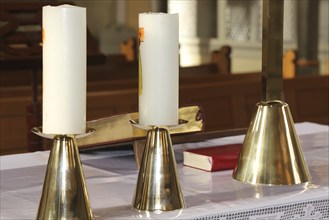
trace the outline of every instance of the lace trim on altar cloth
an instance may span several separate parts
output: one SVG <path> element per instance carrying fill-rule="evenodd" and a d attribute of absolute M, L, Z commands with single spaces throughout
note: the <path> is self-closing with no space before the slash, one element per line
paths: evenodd
<path fill-rule="evenodd" d="M 329 199 L 323 199 L 319 200 L 318 200 L 303 201 L 305 202 L 290 203 L 274 206 L 270 206 L 254 209 L 249 210 L 247 211 L 231 212 L 220 214 L 202 217 L 195 218 L 192 220 L 259 220 L 263 219 L 278 220 L 303 219 L 307 220 L 318 219 L 329 219 Z"/>

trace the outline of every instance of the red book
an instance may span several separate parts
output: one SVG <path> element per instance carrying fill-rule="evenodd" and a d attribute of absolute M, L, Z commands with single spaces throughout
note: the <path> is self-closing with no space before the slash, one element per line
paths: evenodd
<path fill-rule="evenodd" d="M 203 148 L 188 150 L 184 150 L 183 155 L 184 160 L 183 163 L 184 165 L 207 171 L 216 171 L 233 169 L 237 165 L 240 151 L 243 144 L 231 144 L 227 145 L 212 147 Z"/>

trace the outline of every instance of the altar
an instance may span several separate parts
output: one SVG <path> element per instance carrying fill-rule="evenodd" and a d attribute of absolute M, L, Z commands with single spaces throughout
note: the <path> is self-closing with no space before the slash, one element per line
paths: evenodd
<path fill-rule="evenodd" d="M 81 158 L 85 175 L 91 206 L 96 219 L 198 219 L 203 220 L 226 219 L 329 219 L 329 160 L 328 155 L 329 151 L 329 126 L 305 122 L 296 124 L 296 128 L 301 144 L 312 178 L 310 183 L 287 186 L 272 186 L 260 185 L 256 186 L 242 183 L 232 178 L 232 170 L 213 172 L 207 172 L 183 166 L 183 150 L 188 149 L 222 145 L 234 143 L 242 143 L 244 137 L 243 135 L 212 139 L 203 142 L 187 143 L 172 146 L 174 148 L 181 185 L 186 203 L 186 208 L 181 210 L 162 212 L 141 212 L 131 209 L 131 204 L 138 173 L 133 152 L 130 148 L 105 148 L 81 152 Z M 0 156 L 1 166 L 0 219 L 35 219 L 41 194 L 49 151 Z"/>

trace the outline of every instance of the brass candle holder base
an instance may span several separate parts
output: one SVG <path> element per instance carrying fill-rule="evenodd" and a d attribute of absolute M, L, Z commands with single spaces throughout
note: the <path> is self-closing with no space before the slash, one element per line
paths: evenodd
<path fill-rule="evenodd" d="M 185 208 L 185 203 L 177 173 L 176 163 L 169 130 L 179 128 L 180 125 L 171 127 L 165 126 L 143 126 L 134 121 L 130 121 L 134 126 L 139 128 L 148 130 L 145 147 L 139 171 L 139 174 L 133 199 L 132 206 L 135 209 L 143 211 L 170 211 Z"/>
<path fill-rule="evenodd" d="M 41 127 L 32 128 L 32 132 L 42 137 L 53 139 L 53 143 L 49 158 L 44 182 L 43 189 L 38 211 L 37 218 L 41 220 L 48 219 L 93 219 L 93 215 L 91 209 L 84 177 L 79 154 L 75 138 L 81 138 L 88 135 L 95 130 L 87 127 L 87 134 L 75 135 L 51 135 L 42 133 Z"/>
<path fill-rule="evenodd" d="M 252 184 L 287 185 L 297 184 L 311 181 L 311 177 L 303 156 L 298 137 L 295 131 L 293 120 L 291 116 L 289 108 L 287 104 L 281 101 L 272 101 L 268 102 L 261 102 L 257 104 L 258 109 L 251 122 L 247 133 L 245 137 L 238 164 L 233 173 L 233 178 L 240 181 Z"/>

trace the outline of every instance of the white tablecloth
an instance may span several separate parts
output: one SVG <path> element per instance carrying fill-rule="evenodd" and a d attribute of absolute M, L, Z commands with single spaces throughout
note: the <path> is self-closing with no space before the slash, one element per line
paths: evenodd
<path fill-rule="evenodd" d="M 205 220 L 234 219 L 328 219 L 329 215 L 328 144 L 329 127 L 311 123 L 302 123 L 295 126 L 300 139 L 302 148 L 313 179 L 311 183 L 291 186 L 255 186 L 244 184 L 232 179 L 232 170 L 211 173 L 183 166 L 182 161 L 182 151 L 186 149 L 243 142 L 243 136 L 236 136 L 209 140 L 204 142 L 184 144 L 174 146 L 183 193 L 185 197 L 187 208 L 182 210 L 158 213 L 139 212 L 132 210 L 130 206 L 137 176 L 137 172 L 132 150 L 99 150 L 81 154 L 90 200 L 96 219 L 176 219 L 201 219 Z M 0 156 L 1 164 L 1 202 L 0 219 L 35 219 L 42 188 L 49 151 L 4 156 Z"/>

